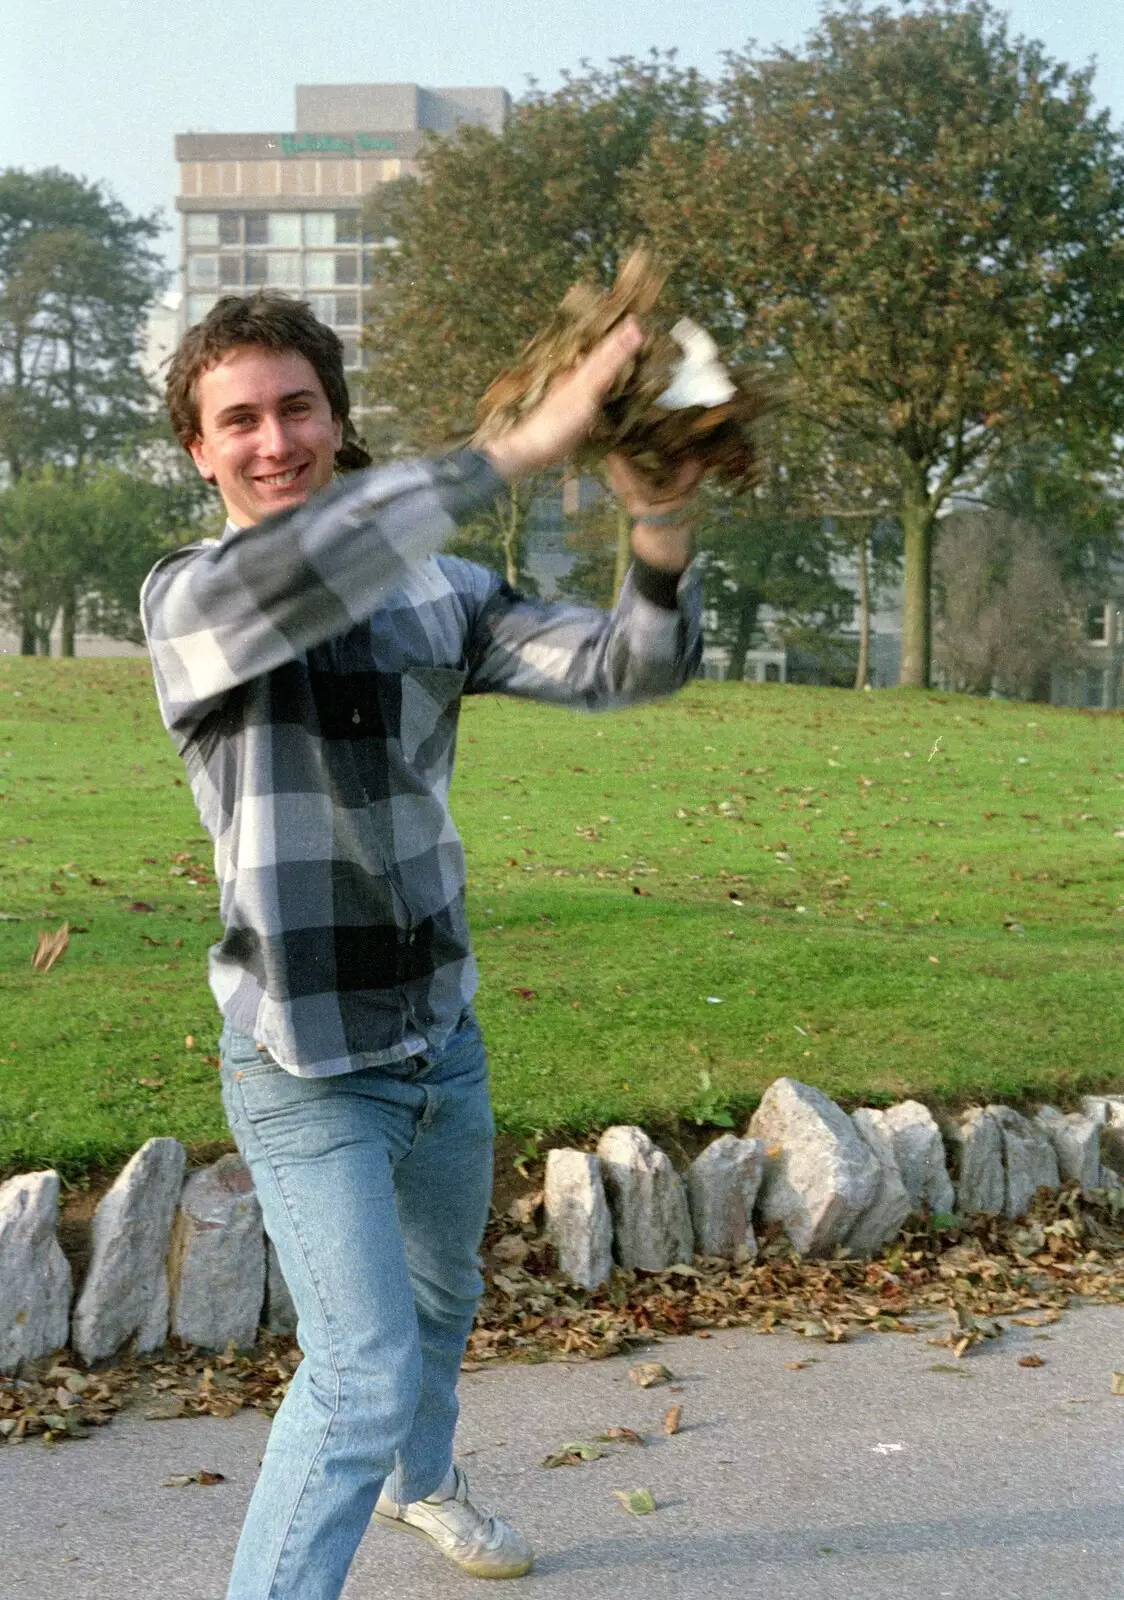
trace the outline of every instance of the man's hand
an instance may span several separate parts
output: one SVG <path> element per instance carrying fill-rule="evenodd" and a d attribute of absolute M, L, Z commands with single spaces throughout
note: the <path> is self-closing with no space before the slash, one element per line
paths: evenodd
<path fill-rule="evenodd" d="M 635 522 L 631 540 L 633 553 L 652 565 L 668 572 L 679 573 L 685 570 L 692 558 L 692 537 L 687 521 L 667 523 L 662 520 L 686 509 L 691 495 L 703 475 L 703 467 L 694 460 L 683 463 L 671 484 L 656 491 L 636 467 L 623 456 L 614 454 L 606 458 L 607 475 L 620 502 Z M 646 516 L 656 516 L 661 522 L 653 524 L 646 521 Z"/>
<path fill-rule="evenodd" d="M 625 363 L 642 347 L 643 333 L 635 318 L 627 317 L 599 343 L 581 363 L 552 386 L 543 401 L 511 430 L 482 446 L 500 475 L 509 480 L 562 463 L 590 433 L 603 401 Z"/>

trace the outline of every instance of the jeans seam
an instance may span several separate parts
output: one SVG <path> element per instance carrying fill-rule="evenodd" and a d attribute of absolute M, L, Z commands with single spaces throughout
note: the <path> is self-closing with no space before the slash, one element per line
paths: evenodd
<path fill-rule="evenodd" d="M 246 1112 L 244 1096 L 239 1092 L 239 1108 L 247 1139 L 253 1138 L 276 1186 L 319 1305 L 327 1333 L 328 1353 L 334 1379 L 333 1407 L 295 1499 L 294 1507 L 280 1540 L 277 1560 L 269 1578 L 269 1596 L 274 1594 L 285 1557 L 293 1524 L 313 1473 L 328 1444 L 333 1425 L 339 1416 L 341 1404 L 341 1375 L 336 1352 L 334 1330 L 322 1290 L 314 1271 L 286 1190 L 280 1175 L 266 1146 Z"/>

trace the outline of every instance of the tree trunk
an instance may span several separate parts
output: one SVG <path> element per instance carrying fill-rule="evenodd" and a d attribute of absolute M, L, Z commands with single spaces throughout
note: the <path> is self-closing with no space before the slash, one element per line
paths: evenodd
<path fill-rule="evenodd" d="M 759 607 L 759 597 L 755 592 L 740 597 L 735 641 L 732 647 L 726 676 L 728 681 L 744 681 L 746 655 L 751 646 Z"/>
<path fill-rule="evenodd" d="M 613 605 L 618 602 L 631 562 L 631 537 L 632 521 L 624 507 L 617 505 L 617 532 L 613 592 Z"/>
<path fill-rule="evenodd" d="M 858 690 L 866 689 L 869 679 L 870 607 L 869 563 L 870 545 L 870 526 L 860 522 L 857 551 L 858 558 L 859 602 L 860 615 L 859 632 L 859 651 L 854 686 Z"/>
<path fill-rule="evenodd" d="M 77 605 L 76 596 L 71 592 L 67 596 L 62 609 L 61 638 L 60 652 L 63 657 L 75 657 L 75 640 L 77 617 Z"/>
<path fill-rule="evenodd" d="M 23 611 L 20 617 L 21 644 L 20 653 L 24 656 L 34 656 L 37 652 L 37 635 L 36 620 L 32 612 Z"/>
<path fill-rule="evenodd" d="M 914 483 L 905 482 L 901 516 L 904 536 L 904 591 L 900 683 L 906 686 L 927 688 L 930 684 L 931 662 L 931 596 L 932 550 L 935 516 L 919 477 Z"/>

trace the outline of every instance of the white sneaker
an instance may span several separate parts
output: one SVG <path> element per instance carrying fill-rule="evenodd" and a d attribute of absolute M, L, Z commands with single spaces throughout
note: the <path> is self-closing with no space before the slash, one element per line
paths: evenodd
<path fill-rule="evenodd" d="M 469 1499 L 467 1480 L 460 1467 L 452 1468 L 453 1487 L 447 1496 L 439 1492 L 423 1500 L 400 1505 L 384 1491 L 379 1496 L 374 1515 L 379 1523 L 420 1534 L 430 1539 L 447 1559 L 469 1576 L 494 1579 L 513 1578 L 527 1574 L 533 1563 L 533 1552 L 528 1540 L 500 1519 L 474 1505 Z"/>

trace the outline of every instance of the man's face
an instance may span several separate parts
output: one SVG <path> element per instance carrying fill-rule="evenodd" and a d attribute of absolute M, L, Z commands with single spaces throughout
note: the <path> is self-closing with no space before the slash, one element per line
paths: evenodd
<path fill-rule="evenodd" d="M 298 505 L 331 482 L 335 455 L 341 443 L 342 422 L 332 414 L 323 386 L 309 360 L 295 352 L 278 353 L 257 346 L 236 347 L 198 378 L 196 388 L 200 432 L 188 447 L 201 475 L 218 486 L 230 520 L 238 526 L 250 526 L 272 514 Z"/>

